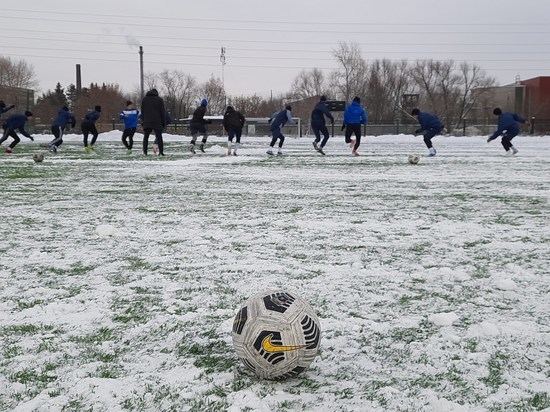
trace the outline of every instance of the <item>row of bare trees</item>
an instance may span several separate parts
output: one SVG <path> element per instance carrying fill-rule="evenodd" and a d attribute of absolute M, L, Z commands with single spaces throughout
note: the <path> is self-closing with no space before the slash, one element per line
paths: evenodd
<path fill-rule="evenodd" d="M 370 123 L 391 123 L 405 116 L 404 111 L 410 111 L 411 100 L 403 101 L 403 96 L 417 96 L 413 102 L 423 110 L 435 112 L 450 129 L 461 120 L 480 96 L 473 91 L 495 85 L 495 79 L 490 77 L 477 65 L 464 62 L 425 60 L 412 61 L 380 59 L 369 61 L 363 58 L 360 46 L 354 43 L 341 43 L 331 52 L 339 67 L 327 75 L 319 68 L 301 71 L 293 81 L 289 92 L 276 97 L 248 96 L 226 96 L 221 79 L 212 76 L 202 84 L 192 75 L 179 70 L 165 70 L 159 73 L 146 73 L 144 85 L 147 91 L 155 87 L 164 99 L 167 108 L 173 119 L 188 118 L 203 97 L 209 99 L 208 114 L 222 115 L 228 103 L 235 106 L 247 117 L 260 117 L 269 115 L 281 107 L 284 102 L 304 99 L 325 94 L 331 99 L 351 101 L 355 95 L 360 96 L 367 107 Z M 63 102 L 73 109 L 79 117 L 95 105 L 101 105 L 104 109 L 102 117 L 109 118 L 117 116 L 125 100 L 129 98 L 140 104 L 140 92 L 137 88 L 127 95 L 116 84 L 102 85 L 92 84 L 77 95 L 74 85 L 70 85 L 64 91 L 59 83 L 54 91 L 48 91 L 38 98 L 37 103 L 42 116 L 45 120 L 53 116 Z M 22 60 L 16 61 L 0 56 L 0 84 L 14 87 L 33 88 L 37 83 L 33 67 Z"/>
<path fill-rule="evenodd" d="M 157 89 L 165 101 L 165 105 L 174 120 L 188 118 L 199 104 L 202 98 L 208 99 L 208 113 L 215 115 L 223 114 L 227 105 L 233 105 L 241 111 L 246 117 L 263 117 L 278 109 L 284 100 L 288 100 L 288 94 L 281 95 L 276 98 L 263 98 L 257 95 L 247 96 L 226 96 L 222 81 L 212 75 L 205 83 L 199 83 L 195 77 L 179 70 L 165 70 L 160 73 L 146 73 L 144 80 L 144 86 L 146 90 Z M 134 89 L 132 96 L 139 102 L 140 90 Z"/>
<path fill-rule="evenodd" d="M 448 127 L 453 127 L 462 119 L 481 96 L 474 90 L 496 85 L 495 79 L 487 75 L 479 66 L 465 62 L 459 63 L 452 61 L 419 60 L 411 62 L 405 60 L 393 61 L 386 59 L 378 59 L 369 62 L 362 57 L 361 49 L 357 44 L 341 43 L 332 53 L 340 67 L 325 77 L 320 69 L 305 70 L 298 74 L 292 83 L 290 98 L 300 99 L 325 94 L 330 98 L 351 101 L 355 95 L 362 97 L 363 101 L 367 106 L 367 111 L 371 123 L 392 123 L 412 108 L 402 96 L 418 96 L 413 102 L 423 110 L 437 113 Z"/>

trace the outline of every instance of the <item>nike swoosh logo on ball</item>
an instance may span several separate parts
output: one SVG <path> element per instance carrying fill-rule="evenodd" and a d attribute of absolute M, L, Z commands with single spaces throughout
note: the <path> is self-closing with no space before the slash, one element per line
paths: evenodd
<path fill-rule="evenodd" d="M 273 335 L 271 334 L 267 336 L 262 340 L 262 349 L 266 351 L 267 352 L 275 353 L 280 352 L 284 352 L 296 350 L 303 348 L 306 345 L 290 345 L 286 346 L 282 345 L 273 345 L 271 342 Z"/>

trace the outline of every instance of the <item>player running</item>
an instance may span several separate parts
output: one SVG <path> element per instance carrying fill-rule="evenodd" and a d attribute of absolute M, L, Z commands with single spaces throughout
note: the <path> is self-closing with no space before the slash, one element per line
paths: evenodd
<path fill-rule="evenodd" d="M 367 123 L 367 115 L 360 103 L 360 97 L 355 96 L 351 104 L 347 106 L 344 112 L 344 120 L 342 130 L 345 130 L 345 142 L 349 144 L 352 148 L 352 156 L 359 156 L 358 149 L 361 142 L 361 125 Z M 351 139 L 351 134 L 355 134 L 356 139 Z"/>
<path fill-rule="evenodd" d="M 291 125 L 297 125 L 296 121 L 292 117 L 292 109 L 290 105 L 287 105 L 284 110 L 274 113 L 271 119 L 271 124 L 270 129 L 272 133 L 272 139 L 269 148 L 266 153 L 271 156 L 274 155 L 273 150 L 275 144 L 279 139 L 278 150 L 277 155 L 282 155 L 282 148 L 284 143 L 285 137 L 282 133 L 282 129 L 288 121 Z"/>
<path fill-rule="evenodd" d="M 326 104 L 327 97 L 323 95 L 320 100 L 315 106 L 311 114 L 311 126 L 313 131 L 315 135 L 315 139 L 313 143 L 314 149 L 318 151 L 320 154 L 325 155 L 323 149 L 329 139 L 329 132 L 326 126 L 325 120 L 325 116 L 329 118 L 331 122 L 331 124 L 334 123 L 334 118 L 330 112 Z M 324 137 L 321 142 L 320 134 L 322 133 Z M 319 146 L 319 141 L 321 143 Z"/>
<path fill-rule="evenodd" d="M 493 114 L 498 116 L 498 128 L 487 140 L 488 143 L 502 135 L 501 143 L 505 150 L 507 156 L 515 155 L 519 152 L 512 144 L 511 140 L 519 134 L 520 130 L 517 122 L 522 123 L 526 123 L 526 120 L 522 117 L 515 113 L 508 112 L 504 112 L 498 107 L 493 110 Z"/>
<path fill-rule="evenodd" d="M 51 126 L 51 130 L 54 136 L 54 139 L 48 143 L 48 148 L 50 151 L 55 153 L 59 147 L 63 142 L 63 136 L 64 130 L 70 122 L 72 128 L 74 128 L 76 124 L 76 120 L 73 114 L 69 112 L 69 109 L 64 105 L 58 112 L 57 116 L 54 119 Z"/>
<path fill-rule="evenodd" d="M 8 117 L 4 125 L 4 132 L 2 137 L 0 140 L 0 145 L 5 141 L 6 141 L 8 137 L 12 137 L 13 141 L 5 151 L 7 153 L 13 153 L 13 150 L 20 141 L 20 139 L 16 132 L 17 129 L 23 136 L 29 138 L 32 142 L 35 139 L 24 128 L 25 124 L 28 120 L 32 118 L 33 114 L 29 111 L 25 111 L 25 114 L 14 114 Z"/>
<path fill-rule="evenodd" d="M 420 112 L 419 108 L 414 108 L 411 113 L 412 116 L 416 118 L 419 123 L 420 127 L 415 131 L 415 135 L 422 134 L 420 133 L 424 132 L 424 141 L 426 145 L 429 150 L 429 156 L 432 157 L 436 155 L 436 150 L 433 146 L 431 141 L 433 137 L 441 133 L 444 127 L 436 116 L 426 112 Z"/>

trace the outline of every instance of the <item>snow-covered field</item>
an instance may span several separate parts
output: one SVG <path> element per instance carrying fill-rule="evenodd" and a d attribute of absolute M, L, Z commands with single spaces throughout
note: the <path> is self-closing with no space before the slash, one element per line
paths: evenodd
<path fill-rule="evenodd" d="M 516 137 L 517 157 L 506 158 L 498 141 L 486 145 L 484 137 L 436 137 L 437 158 L 422 157 L 418 165 L 407 164 L 408 153 L 426 153 L 421 137 L 401 136 L 366 137 L 357 158 L 351 157 L 341 135 L 330 140 L 325 158 L 312 151 L 311 138 L 287 139 L 284 157 L 267 158 L 267 137 L 245 138 L 239 157 L 226 157 L 222 138 L 211 137 L 206 154 L 192 156 L 184 150 L 189 137 L 169 136 L 165 158 L 140 156 L 140 135 L 134 155 L 128 156 L 119 141 L 120 131 L 101 134 L 95 155 L 84 154 L 78 136 L 69 136 L 58 155 L 47 154 L 43 164 L 33 164 L 32 153 L 45 150 L 24 138 L 13 155 L 0 154 L 0 184 L 2 215 L 0 253 L 0 411 L 120 411 L 526 411 L 550 409 L 550 137 Z M 323 331 L 320 355 L 300 378 L 282 382 L 263 381 L 248 374 L 233 353 L 230 332 L 236 309 L 250 295 L 271 288 L 286 288 L 305 298 L 318 313 Z"/>

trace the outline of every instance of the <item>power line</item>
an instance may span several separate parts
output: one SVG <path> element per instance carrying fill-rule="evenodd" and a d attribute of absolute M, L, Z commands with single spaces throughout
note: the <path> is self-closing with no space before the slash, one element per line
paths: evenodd
<path fill-rule="evenodd" d="M 171 37 L 147 35 L 147 39 L 205 42 L 215 42 L 219 44 L 219 42 L 230 43 L 256 43 L 265 44 L 267 40 L 241 39 L 237 39 L 217 38 L 211 39 L 187 37 L 169 36 Z M 38 30 L 15 28 L 10 28 L 0 27 L 0 31 L 5 30 L 9 32 L 18 31 L 37 33 L 41 33 L 65 35 L 75 36 L 76 35 L 100 37 L 133 37 L 120 34 L 101 33 L 79 32 L 66 32 L 46 30 Z M 294 41 L 270 40 L 270 44 L 314 45 L 333 46 L 337 46 L 341 42 L 319 41 Z M 486 46 L 497 46 L 516 45 L 525 47 L 525 44 L 513 44 L 505 43 L 501 44 L 495 43 L 485 43 Z M 402 43 L 356 43 L 359 45 L 399 45 Z M 461 45 L 470 45 L 474 46 L 483 44 L 471 43 L 464 43 Z M 455 43 L 444 43 L 443 45 L 458 45 Z M 535 44 L 535 45 L 546 46 L 548 43 Z M 404 44 L 413 46 L 416 44 Z"/>
<path fill-rule="evenodd" d="M 550 31 L 512 31 L 508 30 L 504 31 L 446 31 L 400 31 L 392 30 L 384 31 L 378 30 L 374 31 L 350 30 L 316 30 L 292 29 L 292 33 L 305 33 L 324 34 L 328 35 L 335 34 L 404 34 L 408 35 L 415 34 L 466 34 L 470 35 L 479 34 L 512 34 L 516 35 L 525 34 L 550 34 Z M 55 22 L 79 24 L 100 24 L 109 25 L 114 22 L 96 21 L 90 21 L 80 20 L 76 21 L 67 19 L 54 19 L 38 17 L 33 17 L 25 16 L 25 20 L 34 20 L 50 22 Z M 185 26 L 185 27 L 174 25 L 140 23 L 124 22 L 123 26 L 133 26 L 159 28 L 174 28 L 186 30 L 192 29 L 193 30 L 204 28 L 200 26 Z M 218 27 L 217 30 L 245 32 L 281 32 L 281 28 L 276 28 L 272 29 L 266 28 L 221 27 Z M 0 18 L 7 18 L 4 16 L 0 16 Z M 423 29 L 427 26 L 422 25 Z M 496 27 L 503 27 L 501 25 Z"/>
<path fill-rule="evenodd" d="M 426 46 L 462 46 L 463 44 L 458 44 L 454 43 L 450 44 L 435 44 L 419 46 L 415 44 L 409 44 L 393 43 L 393 45 L 408 46 L 417 46 L 422 48 L 422 52 L 437 54 L 445 53 L 452 54 L 503 54 L 499 51 L 449 50 L 439 51 L 426 49 Z M 331 51 L 323 50 L 310 50 L 274 49 L 270 48 L 268 52 L 264 49 L 231 47 L 229 51 L 262 52 L 307 53 L 326 53 Z M 115 53 L 134 53 L 134 51 L 119 51 L 87 50 L 81 49 L 77 50 L 65 48 L 18 46 L 5 45 L 2 47 L 13 48 L 21 48 L 41 50 L 60 51 L 81 51 L 92 52 Z M 178 45 L 156 44 L 142 44 L 146 47 L 171 48 L 184 49 L 219 50 L 218 46 L 190 46 Z M 10 36 L 3 37 L 5 43 L 9 43 L 10 40 L 31 40 L 54 41 L 66 43 L 68 42 L 88 44 L 88 42 L 74 39 L 54 39 L 30 37 L 24 37 L 10 38 Z M 419 51 L 406 50 L 386 51 L 366 51 L 362 50 L 361 54 L 377 54 L 381 53 L 388 54 L 405 54 L 418 53 Z M 548 51 L 526 51 L 524 45 L 516 44 L 523 49 L 518 51 L 513 51 L 514 54 L 521 54 L 525 55 L 534 54 L 548 54 Z M 93 44 L 107 44 L 128 47 L 128 43 L 101 41 L 97 41 Z M 391 43 L 366 43 L 371 46 L 384 46 L 391 45 Z M 245 58 L 245 56 L 230 56 L 238 58 Z M 474 44 L 466 44 L 463 46 L 471 46 Z M 159 54 L 154 52 L 150 54 Z"/>
<path fill-rule="evenodd" d="M 363 42 L 358 44 L 362 46 L 402 46 L 407 47 L 416 46 L 425 49 L 426 46 L 485 46 L 496 47 L 505 46 L 503 47 L 517 46 L 522 48 L 526 47 L 525 43 L 459 43 L 455 42 L 449 43 L 423 43 L 420 45 L 416 42 L 407 43 L 401 42 Z M 86 43 L 89 41 L 70 38 L 60 38 L 60 39 L 41 37 L 16 36 L 11 38 L 14 40 L 28 40 L 49 41 Z M 176 45 L 148 43 L 143 43 L 142 46 L 147 47 L 184 48 L 199 49 L 206 49 L 219 50 L 219 46 L 203 46 L 181 45 Z M 311 53 L 324 52 L 327 50 L 320 50 L 276 49 L 270 48 L 269 52 L 290 52 Z M 122 45 L 128 47 L 128 43 L 97 40 L 93 44 L 101 44 Z M 232 47 L 231 50 L 246 51 L 266 51 L 265 49 L 241 48 Z M 544 46 L 550 46 L 550 42 L 544 43 L 531 43 L 527 46 L 533 47 Z M 75 35 L 82 33 L 70 32 L 61 33 L 57 32 L 43 31 L 48 33 L 69 34 Z M 534 52 L 514 51 L 514 53 L 547 53 L 547 51 Z M 216 39 L 208 40 L 206 41 L 234 41 L 225 39 Z M 333 43 L 319 42 L 318 44 L 339 44 Z M 7 35 L 2 37 L 9 40 L 11 36 Z M 502 53 L 495 51 L 489 51 L 485 53 Z M 247 40 L 234 40 L 240 42 L 247 42 Z M 258 42 L 265 43 L 265 41 L 252 41 L 250 42 Z M 298 44 L 303 42 L 293 42 L 293 44 Z M 157 38 L 168 39 L 167 37 L 159 37 Z M 117 37 L 124 37 L 124 35 L 117 35 Z M 0 26 L 0 31 L 5 30 Z M 26 32 L 33 30 L 24 30 Z"/>
<path fill-rule="evenodd" d="M 78 49 L 56 48 L 39 48 L 28 46 L 4 46 L 4 48 L 37 50 L 44 51 L 80 52 L 109 54 L 126 55 L 134 55 L 136 52 L 124 51 L 86 50 Z M 276 56 L 257 56 L 259 55 L 247 56 L 231 55 L 232 59 L 277 60 L 319 61 L 334 61 L 334 58 L 321 58 L 284 56 L 280 57 Z M 148 56 L 173 56 L 179 58 L 185 57 L 196 58 L 213 58 L 213 55 L 195 54 L 185 54 L 179 53 L 175 56 L 174 53 L 167 53 L 149 52 Z M 506 61 L 539 62 L 550 61 L 550 59 L 530 59 L 522 58 L 516 59 L 507 58 L 505 59 L 476 59 L 477 62 L 501 62 Z M 482 54 L 485 52 L 454 52 L 443 51 L 439 52 L 430 52 L 430 54 Z M 418 54 L 417 52 L 405 51 L 396 51 L 388 52 L 386 51 L 382 54 Z M 364 54 L 380 54 L 381 52 L 364 52 Z M 392 59 L 384 58 L 387 60 L 402 60 L 400 59 Z M 415 59 L 411 61 L 416 61 L 420 59 Z M 528 51 L 523 53 L 529 54 Z"/>
<path fill-rule="evenodd" d="M 305 67 L 302 65 L 297 66 L 277 65 L 256 65 L 232 64 L 230 68 L 248 68 L 271 69 L 306 69 L 309 67 Z M 82 57 L 55 56 L 55 59 L 76 60 L 82 60 L 119 63 L 130 63 L 135 64 L 135 60 L 111 59 L 100 58 Z M 212 67 L 219 67 L 218 64 L 199 63 L 189 62 L 148 61 L 147 64 L 161 64 L 168 65 L 189 66 Z M 484 70 L 499 71 L 545 71 L 549 68 L 507 68 L 499 67 L 497 68 L 484 68 Z M 52 55 L 44 56 L 46 55 L 12 54 L 5 54 L 10 57 L 30 57 L 51 59 Z M 340 68 L 336 67 L 323 67 L 313 66 L 309 68 L 314 68 L 325 70 L 336 70 Z M 430 60 L 431 59 L 402 59 L 411 62 Z M 490 60 L 493 62 L 504 61 L 502 60 Z M 474 60 L 468 63 L 476 63 Z M 518 62 L 522 62 L 522 60 L 517 60 Z"/>
<path fill-rule="evenodd" d="M 153 19 L 182 21 L 239 23 L 268 24 L 278 24 L 276 25 L 287 24 L 312 25 L 327 24 L 333 25 L 338 24 L 343 24 L 348 25 L 351 21 L 334 22 L 336 21 L 286 21 L 248 20 L 226 19 L 198 18 L 176 17 L 155 16 L 119 15 L 92 13 L 84 13 L 65 11 L 61 12 L 57 11 L 43 10 L 7 9 L 5 7 L 2 12 L 21 12 L 26 13 L 24 17 L 27 18 L 29 13 L 65 15 L 102 17 L 132 19 L 145 19 L 149 20 Z M 506 27 L 517 26 L 550 26 L 550 23 L 530 23 L 526 24 L 514 22 L 499 22 L 497 23 L 490 22 L 486 23 L 428 23 L 432 26 L 480 26 L 484 27 L 489 26 L 502 26 Z M 417 26 L 417 23 L 400 22 L 392 23 L 384 23 L 364 21 L 356 21 L 362 25 L 377 26 Z"/>

